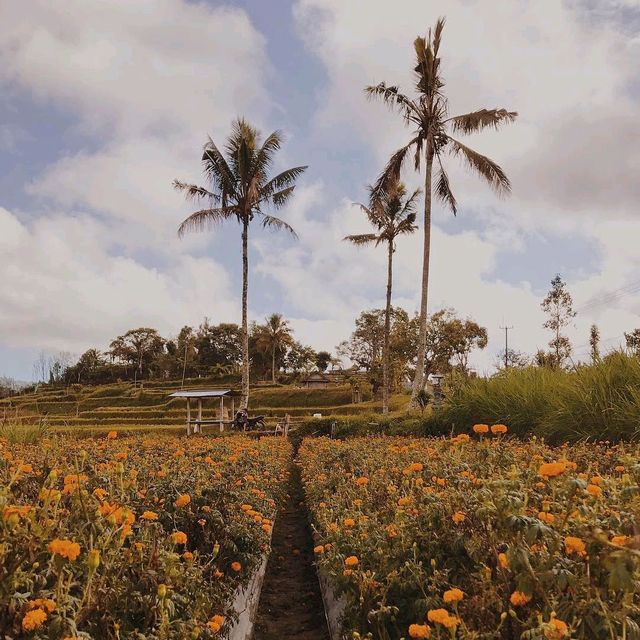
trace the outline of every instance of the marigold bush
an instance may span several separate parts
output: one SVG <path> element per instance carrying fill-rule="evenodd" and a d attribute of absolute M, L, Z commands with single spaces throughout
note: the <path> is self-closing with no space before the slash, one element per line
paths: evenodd
<path fill-rule="evenodd" d="M 276 508 L 284 491 L 292 447 L 285 439 L 265 438 L 258 441 L 242 437 L 221 438 L 154 436 L 116 437 L 109 435 L 97 440 L 50 439 L 37 445 L 0 443 L 0 638 L 154 639 L 217 638 L 224 634 L 235 617 L 230 605 L 235 590 L 249 580 L 268 544 Z"/>
<path fill-rule="evenodd" d="M 345 600 L 345 631 L 385 639 L 414 638 L 488 640 L 610 639 L 640 637 L 640 540 L 638 529 L 640 506 L 639 445 L 580 444 L 553 448 L 536 439 L 525 443 L 509 439 L 501 428 L 472 430 L 472 439 L 416 439 L 389 437 L 354 438 L 349 440 L 305 439 L 299 453 L 302 475 L 316 537 L 316 562 Z"/>

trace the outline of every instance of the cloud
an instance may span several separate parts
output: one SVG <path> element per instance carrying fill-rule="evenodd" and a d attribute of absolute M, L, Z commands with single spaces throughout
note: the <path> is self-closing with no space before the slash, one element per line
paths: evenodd
<path fill-rule="evenodd" d="M 41 218 L 27 225 L 20 222 L 15 214 L 0 208 L 0 251 L 4 257 L 0 265 L 0 281 L 4 282 L 0 294 L 0 333 L 11 338 L 11 345 L 80 352 L 93 345 L 105 347 L 110 339 L 133 326 L 154 326 L 166 335 L 175 334 L 180 327 L 209 315 L 214 308 L 217 321 L 234 321 L 239 311 L 227 272 L 213 260 L 178 255 L 164 271 L 142 265 L 134 259 L 107 252 L 100 239 L 110 234 L 108 226 L 90 217 L 55 214 Z"/>

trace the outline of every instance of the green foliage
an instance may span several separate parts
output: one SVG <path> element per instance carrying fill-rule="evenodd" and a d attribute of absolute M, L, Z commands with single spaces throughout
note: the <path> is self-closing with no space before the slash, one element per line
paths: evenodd
<path fill-rule="evenodd" d="M 616 351 L 593 365 L 580 367 L 572 372 L 557 369 L 530 367 L 518 370 L 512 369 L 490 379 L 468 379 L 454 386 L 449 392 L 445 405 L 433 414 L 428 427 L 436 433 L 452 429 L 465 432 L 475 423 L 503 423 L 508 425 L 511 433 L 521 436 L 532 433 L 555 442 L 580 439 L 586 437 L 613 441 L 638 438 L 640 434 L 640 360 Z"/>

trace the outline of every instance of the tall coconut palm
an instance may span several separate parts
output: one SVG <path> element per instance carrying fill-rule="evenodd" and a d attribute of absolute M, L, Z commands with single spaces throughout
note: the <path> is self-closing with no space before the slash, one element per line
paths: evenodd
<path fill-rule="evenodd" d="M 368 206 L 357 203 L 377 232 L 368 234 L 352 235 L 343 238 L 357 246 L 386 244 L 387 254 L 387 278 L 383 358 L 383 414 L 389 411 L 390 325 L 393 272 L 393 257 L 396 239 L 400 235 L 413 233 L 417 228 L 414 223 L 416 216 L 416 201 L 420 193 L 419 188 L 407 199 L 405 186 L 398 181 L 393 187 L 388 185 L 381 197 L 377 197 L 374 187 L 369 187 L 370 201 Z"/>
<path fill-rule="evenodd" d="M 283 352 L 288 347 L 292 345 L 294 341 L 291 333 L 291 329 L 288 323 L 281 314 L 276 313 L 266 318 L 266 324 L 260 327 L 260 331 L 257 342 L 260 349 L 269 352 L 271 356 L 272 367 L 272 382 L 276 383 L 276 355 Z"/>
<path fill-rule="evenodd" d="M 427 310 L 431 232 L 432 192 L 456 215 L 457 205 L 443 163 L 443 155 L 447 153 L 460 158 L 498 193 L 502 194 L 510 192 L 510 183 L 505 173 L 494 161 L 470 148 L 451 135 L 477 133 L 486 128 L 498 128 L 503 124 L 514 121 L 518 113 L 500 109 L 483 109 L 456 116 L 449 116 L 447 99 L 443 92 L 444 82 L 441 75 L 439 51 L 445 19 L 439 19 L 433 31 L 429 30 L 428 38 L 418 37 L 414 42 L 417 63 L 414 69 L 417 95 L 413 99 L 402 93 L 397 86 L 387 86 L 385 82 L 365 88 L 369 97 L 382 99 L 388 106 L 399 111 L 407 125 L 413 128 L 410 141 L 392 155 L 374 188 L 375 196 L 380 198 L 384 192 L 399 180 L 403 165 L 408 158 L 412 157 L 415 170 L 419 172 L 424 161 L 425 172 L 424 181 L 424 238 L 419 337 L 416 370 L 412 393 L 413 405 L 418 394 L 424 387 L 424 365 L 427 334 Z M 437 172 L 435 185 L 431 182 L 435 163 Z"/>
<path fill-rule="evenodd" d="M 307 167 L 301 166 L 288 169 L 269 179 L 269 175 L 276 153 L 282 145 L 282 134 L 276 131 L 267 136 L 261 144 L 260 132 L 240 117 L 233 124 L 231 133 L 227 139 L 222 153 L 210 137 L 204 147 L 202 159 L 205 177 L 212 185 L 208 188 L 175 180 L 174 187 L 184 193 L 188 199 L 207 202 L 208 206 L 193 213 L 183 221 L 178 230 L 180 236 L 189 231 L 200 231 L 233 218 L 241 225 L 242 249 L 242 407 L 247 408 L 249 400 L 248 294 L 248 235 L 251 222 L 257 218 L 265 228 L 287 231 L 296 238 L 295 232 L 291 226 L 281 219 L 265 212 L 266 207 L 280 208 L 290 199 L 295 187 L 295 181 Z"/>

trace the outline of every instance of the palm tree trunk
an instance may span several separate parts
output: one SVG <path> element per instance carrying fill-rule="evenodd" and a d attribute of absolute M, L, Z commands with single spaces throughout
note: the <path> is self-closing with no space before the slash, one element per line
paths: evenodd
<path fill-rule="evenodd" d="M 432 140 L 430 136 L 427 141 L 425 183 L 424 192 L 425 196 L 424 215 L 424 234 L 423 257 L 422 284 L 418 349 L 415 374 L 412 392 L 411 404 L 416 407 L 418 394 L 424 389 L 425 381 L 424 371 L 425 367 L 425 358 L 427 335 L 427 310 L 429 275 L 432 201 L 432 173 L 434 152 Z"/>
<path fill-rule="evenodd" d="M 383 394 L 382 411 L 384 415 L 389 412 L 389 393 L 390 382 L 389 378 L 390 360 L 390 322 L 392 291 L 392 279 L 393 247 L 393 239 L 390 239 L 388 249 L 388 272 L 386 298 L 385 319 L 384 344 L 383 351 Z"/>
<path fill-rule="evenodd" d="M 243 360 L 242 367 L 242 389 L 241 408 L 248 408 L 249 396 L 249 347 L 248 324 L 248 220 L 244 220 L 243 224 L 242 239 L 242 256 L 243 270 L 242 275 L 243 279 L 242 298 L 242 356 Z"/>
<path fill-rule="evenodd" d="M 276 365 L 275 360 L 276 362 L 275 353 L 276 349 L 275 348 L 275 342 L 272 348 L 272 383 L 275 384 L 276 380 L 276 376 L 275 367 Z"/>

